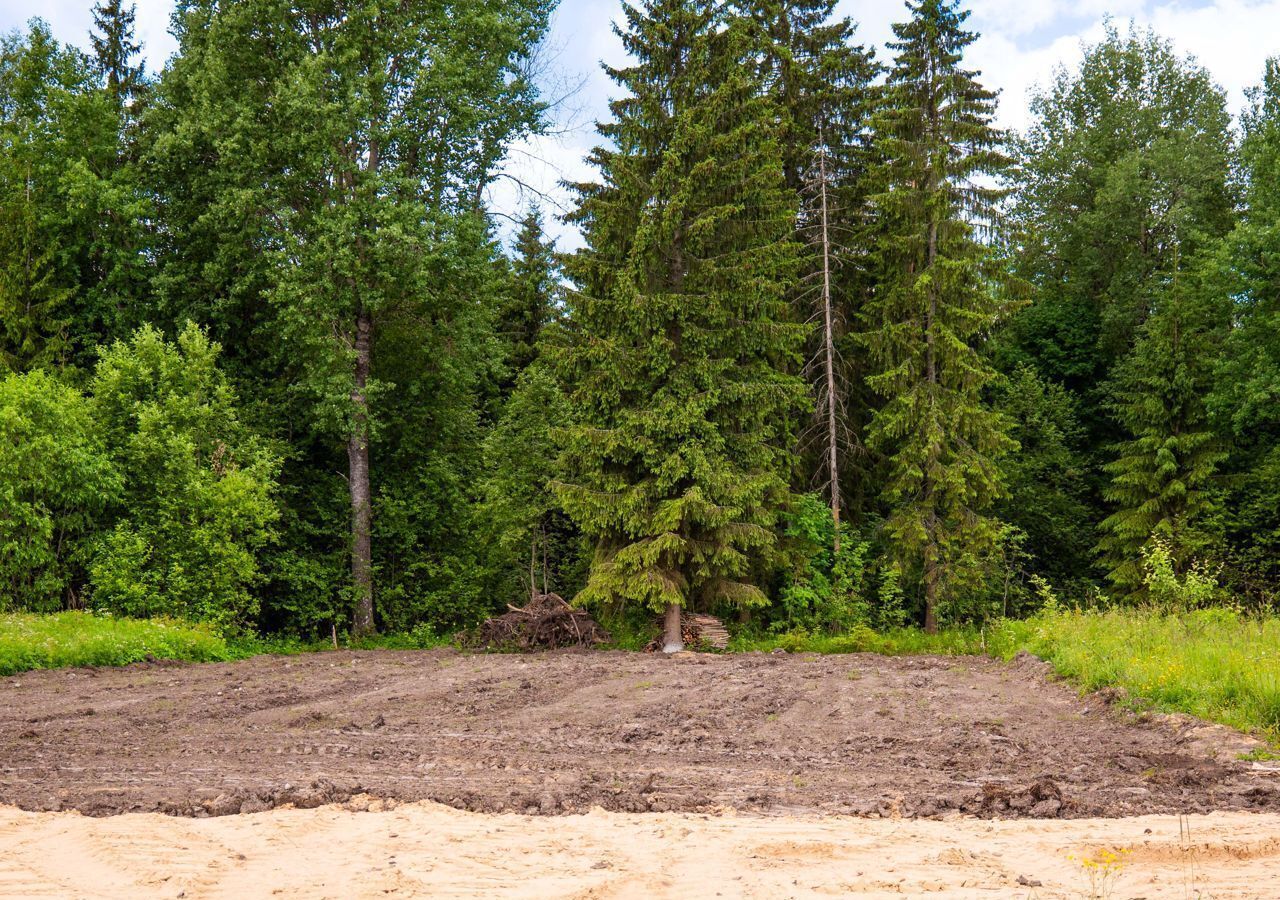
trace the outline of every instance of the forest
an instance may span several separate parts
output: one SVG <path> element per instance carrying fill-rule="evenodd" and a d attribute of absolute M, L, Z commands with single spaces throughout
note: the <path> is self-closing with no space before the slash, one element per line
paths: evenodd
<path fill-rule="evenodd" d="M 1065 606 L 1271 610 L 1280 588 L 1280 59 L 1268 62 L 1238 119 L 1213 75 L 1157 34 L 1113 25 L 1076 68 L 1045 74 L 1022 133 L 996 129 L 997 97 L 965 60 L 974 38 L 959 0 L 908 0 L 887 47 L 868 47 L 831 0 L 643 0 L 621 7 L 627 65 L 609 70 L 615 97 L 565 223 L 582 233 L 581 249 L 558 250 L 536 197 L 508 240 L 485 199 L 511 146 L 550 127 L 537 66 L 554 0 L 390 4 L 373 0 L 180 0 L 171 23 L 179 48 L 158 74 L 146 72 L 126 0 L 100 0 L 90 53 L 57 41 L 41 19 L 0 39 L 0 612 L 83 611 L 206 622 L 223 632 L 298 636 L 447 635 L 543 592 L 564 595 L 616 629 L 677 624 L 681 609 L 716 614 L 741 632 L 778 635 L 983 625 Z"/>

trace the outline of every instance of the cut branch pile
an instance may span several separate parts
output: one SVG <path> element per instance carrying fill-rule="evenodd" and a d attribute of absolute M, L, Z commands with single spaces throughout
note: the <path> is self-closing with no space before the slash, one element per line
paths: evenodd
<path fill-rule="evenodd" d="M 683 613 L 681 621 L 682 640 L 686 647 L 691 648 L 706 647 L 719 650 L 728 649 L 729 635 L 721 620 L 711 615 Z M 657 652 L 663 648 L 662 638 L 660 637 L 646 646 L 646 652 Z"/>
<path fill-rule="evenodd" d="M 608 641 L 610 636 L 586 611 L 573 607 L 556 593 L 536 595 L 524 608 L 510 606 L 507 613 L 488 619 L 479 626 L 474 643 L 482 648 L 529 651 L 578 646 L 590 646 Z"/>

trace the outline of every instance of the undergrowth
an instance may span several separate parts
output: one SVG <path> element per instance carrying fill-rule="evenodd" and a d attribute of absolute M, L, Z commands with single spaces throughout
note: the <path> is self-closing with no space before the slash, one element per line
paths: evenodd
<path fill-rule="evenodd" d="M 781 650 L 794 653 L 838 654 L 845 653 L 874 653 L 885 655 L 935 654 L 946 655 L 968 655 L 984 652 L 983 633 L 975 628 L 948 629 L 937 634 L 928 634 L 918 629 L 901 627 L 878 631 L 859 625 L 842 634 L 828 634 L 797 631 L 780 634 L 762 634 L 740 633 L 730 641 L 729 652 L 744 652 Z"/>
<path fill-rule="evenodd" d="M 0 675 L 9 675 L 28 670 L 72 666 L 97 666 L 122 665 L 152 658 L 193 661 L 229 660 L 233 655 L 225 640 L 210 627 L 166 619 L 138 620 L 70 611 L 53 614 L 12 613 L 0 615 Z"/>

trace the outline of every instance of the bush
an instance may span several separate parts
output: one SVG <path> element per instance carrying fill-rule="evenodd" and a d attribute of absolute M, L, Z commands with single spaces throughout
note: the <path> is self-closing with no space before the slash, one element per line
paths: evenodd
<path fill-rule="evenodd" d="M 1203 562 L 1193 562 L 1181 576 L 1177 570 L 1171 546 L 1167 541 L 1157 538 L 1142 550 L 1142 562 L 1143 582 L 1149 598 L 1156 606 L 1169 611 L 1185 611 L 1209 605 L 1216 599 L 1219 592 L 1217 573 Z"/>
<path fill-rule="evenodd" d="M 0 605 L 45 612 L 76 604 L 83 577 L 79 565 L 80 540 L 92 529 L 121 491 L 121 478 L 106 453 L 88 404 L 78 391 L 37 370 L 24 375 L 9 375 L 0 381 L 0 590 Z"/>
<path fill-rule="evenodd" d="M 90 567 L 93 606 L 120 614 L 138 616 L 171 615 L 234 627 L 248 623 L 258 611 L 254 588 L 261 580 L 257 556 L 272 538 L 278 513 L 273 493 L 280 460 L 238 420 L 235 394 L 216 365 L 220 347 L 190 324 L 173 345 L 148 326 L 140 329 L 129 343 L 117 343 L 103 353 L 93 378 L 91 406 L 124 481 L 123 505 L 115 526 L 95 539 Z"/>

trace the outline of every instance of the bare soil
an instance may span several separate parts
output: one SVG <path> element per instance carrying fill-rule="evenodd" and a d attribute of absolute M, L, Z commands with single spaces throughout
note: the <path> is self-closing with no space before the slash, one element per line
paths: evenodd
<path fill-rule="evenodd" d="M 1239 810 L 1280 813 L 1279 779 L 1270 766 L 1238 759 L 1257 742 L 1230 730 L 1180 717 L 1141 717 L 1047 678 L 1043 665 L 1027 657 L 1010 665 L 983 658 L 683 654 L 674 658 L 616 652 L 562 652 L 528 656 L 423 652 L 338 652 L 204 665 L 146 664 L 119 669 L 39 671 L 0 679 L 0 802 L 33 811 L 77 810 L 91 816 L 147 811 L 201 817 L 347 802 L 358 795 L 386 804 L 428 800 L 471 811 L 549 814 L 582 813 L 594 807 L 623 812 L 702 812 L 726 809 L 782 815 L 839 814 L 891 818 L 1081 818 Z"/>
<path fill-rule="evenodd" d="M 1187 817 L 1152 816 L 1123 819 L 903 821 L 815 817 L 593 812 L 556 818 L 463 812 L 427 802 L 380 809 L 357 812 L 336 805 L 197 820 L 145 814 L 94 819 L 71 813 L 28 813 L 0 807 L 0 896 L 28 898 L 299 898 L 432 897 L 645 900 L 664 898 L 936 897 L 1077 900 L 1084 898 L 1274 898 L 1280 878 L 1280 817 L 1236 812 Z"/>

